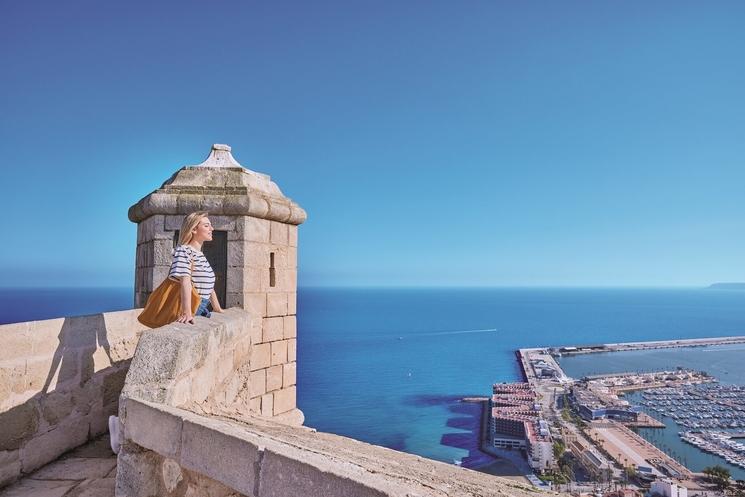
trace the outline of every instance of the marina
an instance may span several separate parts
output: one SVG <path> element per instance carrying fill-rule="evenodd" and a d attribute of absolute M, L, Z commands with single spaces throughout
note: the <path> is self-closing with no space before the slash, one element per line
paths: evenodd
<path fill-rule="evenodd" d="M 732 430 L 745 428 L 745 387 L 732 385 L 690 385 L 682 387 L 673 387 L 648 390 L 643 393 L 641 403 L 656 413 L 673 419 L 677 425 L 693 429 L 677 433 L 681 440 L 703 451 L 720 457 L 731 464 L 745 469 L 745 444 L 737 441 L 743 432 L 730 432 L 717 430 Z"/>
<path fill-rule="evenodd" d="M 567 406 L 586 422 L 585 437 L 613 462 L 615 474 L 632 465 L 639 474 L 649 469 L 648 476 L 665 475 L 692 481 L 705 467 L 721 464 L 727 467 L 735 478 L 741 479 L 745 465 L 745 444 L 741 438 L 745 432 L 745 377 L 740 358 L 745 336 L 733 337 L 522 349 L 516 353 L 524 378 L 555 401 L 562 396 L 561 405 Z M 581 438 L 583 434 L 574 429 L 575 435 Z"/>
<path fill-rule="evenodd" d="M 742 425 L 745 421 L 745 370 L 742 358 L 743 345 L 736 343 L 741 337 L 734 337 L 728 340 L 716 341 L 708 340 L 705 346 L 699 341 L 671 341 L 671 348 L 662 348 L 663 342 L 654 342 L 654 347 L 641 347 L 627 352 L 623 346 L 619 353 L 566 355 L 557 359 L 566 375 L 579 378 L 592 375 L 604 376 L 611 372 L 623 376 L 631 371 L 656 371 L 684 366 L 711 375 L 713 381 L 696 384 L 679 384 L 625 392 L 623 397 L 665 425 L 655 429 L 627 424 L 649 441 L 693 471 L 700 472 L 706 467 L 717 465 L 725 466 L 737 480 L 745 478 L 745 470 L 740 463 L 744 455 L 709 436 L 709 432 L 727 433 L 730 440 L 736 441 L 745 431 Z M 680 342 L 692 344 L 687 348 L 680 346 Z"/>
<path fill-rule="evenodd" d="M 671 417 L 678 424 L 687 428 L 700 429 L 730 429 L 745 428 L 745 387 L 738 386 L 712 385 L 704 386 L 690 385 L 688 386 L 659 388 L 645 391 L 642 395 L 643 399 L 642 404 L 663 415 Z"/>
<path fill-rule="evenodd" d="M 724 432 L 710 431 L 689 432 L 682 432 L 679 434 L 682 440 L 697 447 L 703 451 L 713 453 L 725 459 L 728 463 L 745 468 L 745 444 L 738 442 L 730 433 Z"/>
<path fill-rule="evenodd" d="M 552 355 L 545 349 L 521 349 L 517 355 L 524 376 L 542 404 L 540 409 L 561 435 L 561 439 L 567 444 L 578 463 L 597 479 L 622 480 L 629 471 L 649 479 L 668 476 L 684 479 L 691 479 L 695 476 L 688 468 L 626 426 L 665 427 L 662 423 L 647 415 L 622 397 L 627 392 L 664 385 L 675 386 L 713 381 L 703 372 L 678 368 L 674 370 L 649 373 L 631 372 L 585 376 L 578 380 L 566 374 Z"/>

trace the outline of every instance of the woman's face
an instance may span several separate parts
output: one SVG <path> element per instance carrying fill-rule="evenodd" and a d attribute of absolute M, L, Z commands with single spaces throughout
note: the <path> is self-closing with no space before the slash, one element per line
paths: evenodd
<path fill-rule="evenodd" d="M 213 228 L 208 217 L 204 217 L 199 220 L 198 224 L 193 231 L 193 240 L 200 242 L 208 241 L 212 241 Z"/>

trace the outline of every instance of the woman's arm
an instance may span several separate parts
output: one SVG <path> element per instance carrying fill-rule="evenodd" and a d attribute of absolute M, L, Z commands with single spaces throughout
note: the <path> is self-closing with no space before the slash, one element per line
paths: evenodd
<path fill-rule="evenodd" d="M 193 323 L 193 318 L 191 308 L 191 295 L 192 285 L 190 276 L 184 276 L 180 278 L 181 284 L 180 290 L 181 296 L 181 313 L 177 321 L 183 323 Z"/>
<path fill-rule="evenodd" d="M 211 293 L 210 297 L 210 301 L 212 306 L 212 311 L 220 313 L 224 312 L 220 305 L 218 298 L 214 289 Z"/>

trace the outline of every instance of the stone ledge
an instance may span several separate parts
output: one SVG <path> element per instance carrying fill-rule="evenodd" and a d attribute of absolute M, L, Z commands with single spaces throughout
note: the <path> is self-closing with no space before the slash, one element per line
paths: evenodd
<path fill-rule="evenodd" d="M 179 462 L 181 466 L 209 477 L 245 495 L 251 495 L 257 482 L 256 469 L 259 465 L 261 454 L 260 440 L 256 437 L 246 436 L 237 428 L 214 420 L 196 417 L 191 419 L 184 419 L 181 437 L 182 450 Z"/>
<path fill-rule="evenodd" d="M 179 458 L 181 451 L 181 437 L 183 418 L 175 411 L 163 406 L 159 409 L 152 409 L 145 403 L 127 402 L 126 419 L 124 437 L 145 448 L 149 449 L 169 458 Z M 156 425 L 159 429 L 153 429 Z"/>
<path fill-rule="evenodd" d="M 170 456 L 181 466 L 199 473 L 248 496 L 267 497 L 294 495 L 333 497 L 361 496 L 502 497 L 507 496 L 522 497 L 551 494 L 515 482 L 335 435 L 316 432 L 310 428 L 284 425 L 262 418 L 232 419 L 221 417 L 206 417 L 184 410 L 128 397 L 123 403 L 126 424 L 146 423 L 153 430 L 152 420 L 169 418 L 168 426 L 181 428 L 179 433 L 173 432 L 172 436 L 180 438 L 181 452 L 176 456 Z M 125 427 L 125 438 L 138 431 L 133 427 Z M 125 452 L 128 441 L 139 445 L 138 439 L 125 439 Z M 132 488 L 125 482 L 119 482 L 117 487 Z"/>
<path fill-rule="evenodd" d="M 215 354 L 220 347 L 235 343 L 240 337 L 249 335 L 252 319 L 258 319 L 242 309 L 231 308 L 222 313 L 213 313 L 211 319 L 195 318 L 194 324 L 175 323 L 144 333 L 139 342 L 122 391 L 124 397 L 133 396 L 153 401 L 171 403 L 176 402 L 180 392 L 177 383 L 203 366 L 211 354 Z"/>

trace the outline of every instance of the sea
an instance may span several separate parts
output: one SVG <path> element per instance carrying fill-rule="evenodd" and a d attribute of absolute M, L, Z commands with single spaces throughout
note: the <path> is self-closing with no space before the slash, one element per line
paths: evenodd
<path fill-rule="evenodd" d="M 298 292 L 298 406 L 304 411 L 307 426 L 465 467 L 480 467 L 490 459 L 478 450 L 480 405 L 460 401 L 465 397 L 488 396 L 494 383 L 522 380 L 514 352 L 516 348 L 745 335 L 745 291 L 702 289 L 529 288 L 302 288 Z M 131 308 L 132 288 L 92 289 L 0 290 L 4 305 L 0 315 L 0 324 Z M 720 364 L 722 370 L 710 371 L 715 375 L 728 375 L 731 381 L 745 383 L 745 361 L 731 359 L 745 357 L 742 346 L 724 355 L 701 348 L 679 349 L 668 364 L 692 367 Z M 657 355 L 621 357 L 620 353 L 577 357 L 576 367 L 565 359 L 562 364 L 570 374 L 649 368 L 658 369 L 662 362 Z M 670 447 L 677 437 L 671 428 L 669 437 L 663 443 Z M 691 465 L 692 455 L 686 451 L 686 460 Z M 694 447 L 669 450 L 679 452 Z"/>

